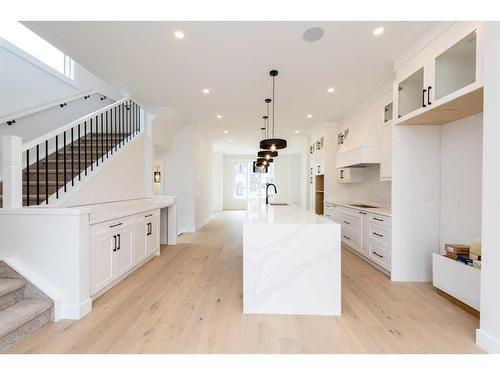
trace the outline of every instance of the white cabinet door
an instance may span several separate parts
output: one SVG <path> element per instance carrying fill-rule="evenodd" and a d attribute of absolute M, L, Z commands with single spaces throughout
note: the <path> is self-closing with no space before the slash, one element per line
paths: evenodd
<path fill-rule="evenodd" d="M 390 181 L 392 178 L 392 125 L 384 125 L 381 130 L 381 153 L 380 176 L 380 181 Z"/>
<path fill-rule="evenodd" d="M 150 226 L 146 236 L 146 251 L 148 256 L 152 255 L 158 251 L 159 247 L 159 235 L 160 237 L 159 228 L 159 216 L 154 216 L 146 223 Z"/>
<path fill-rule="evenodd" d="M 113 271 L 114 243 L 115 237 L 109 234 L 105 234 L 91 240 L 90 249 L 90 294 L 93 295 L 112 281 L 114 276 Z"/>
<path fill-rule="evenodd" d="M 133 259 L 133 237 L 132 233 L 133 231 L 131 227 L 121 229 L 120 232 L 116 233 L 117 239 L 117 244 L 114 261 L 115 261 L 115 265 L 114 269 L 115 273 L 115 277 L 119 277 L 132 268 L 134 264 Z"/>
<path fill-rule="evenodd" d="M 368 232 L 369 224 L 369 217 L 367 213 L 368 212 L 358 211 L 361 216 L 361 252 L 363 255 L 368 256 L 369 252 L 369 230 Z"/>
<path fill-rule="evenodd" d="M 148 226 L 146 221 L 142 221 L 137 222 L 135 226 L 134 235 L 134 244 L 135 242 L 134 251 L 134 256 L 135 264 L 137 264 L 144 260 L 147 255 L 146 252 L 146 237 Z"/>

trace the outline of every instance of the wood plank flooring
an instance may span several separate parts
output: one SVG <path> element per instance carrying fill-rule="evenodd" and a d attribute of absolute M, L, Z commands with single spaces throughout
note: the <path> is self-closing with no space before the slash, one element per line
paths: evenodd
<path fill-rule="evenodd" d="M 12 349 L 11 353 L 478 353 L 482 352 L 474 343 L 475 330 L 479 324 L 478 320 L 438 295 L 430 283 L 392 283 L 389 278 L 346 249 L 342 251 L 342 317 L 263 315 L 242 315 L 242 228 L 243 212 L 229 211 L 220 214 L 198 233 L 180 236 L 177 246 L 163 246 L 160 255 L 135 272 L 95 302 L 93 311 L 80 321 L 62 321 L 50 324 Z"/>

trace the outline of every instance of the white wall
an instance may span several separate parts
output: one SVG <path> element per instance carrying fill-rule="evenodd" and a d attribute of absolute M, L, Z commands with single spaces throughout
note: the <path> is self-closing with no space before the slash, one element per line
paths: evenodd
<path fill-rule="evenodd" d="M 222 211 L 223 207 L 223 154 L 219 152 L 214 152 L 212 158 L 212 172 L 213 200 L 213 211 Z"/>
<path fill-rule="evenodd" d="M 68 207 L 95 204 L 150 197 L 146 189 L 146 175 L 149 176 L 144 167 L 144 160 L 145 150 L 147 146 L 145 134 L 143 133 L 134 138 L 110 159 L 105 159 L 105 163 L 99 166 L 94 173 L 79 183 L 78 188 L 67 200 L 64 200 L 64 206 Z"/>
<path fill-rule="evenodd" d="M 2 88 L 0 92 L 0 118 L 15 114 L 62 99 L 72 96 L 84 91 L 95 90 L 115 100 L 119 99 L 123 96 L 100 79 L 75 62 L 75 80 L 72 80 L 8 42 L 0 38 L 0 80 Z"/>
<path fill-rule="evenodd" d="M 212 167 L 212 144 L 193 124 L 179 129 L 173 135 L 172 149 L 167 154 L 165 168 L 165 194 L 176 196 L 177 224 L 179 233 L 186 232 L 194 232 L 209 220 L 212 214 L 212 181 L 211 177 Z"/>
<path fill-rule="evenodd" d="M 439 126 L 393 126 L 393 165 L 392 188 L 392 263 L 391 278 L 395 281 L 432 281 L 432 254 L 438 252 L 440 244 L 441 150 L 441 130 Z"/>
<path fill-rule="evenodd" d="M 148 107 L 147 111 L 153 114 L 152 125 L 152 133 L 153 143 L 168 151 L 172 150 L 173 144 L 173 139 L 175 131 L 186 125 L 186 123 L 177 113 L 172 107 Z"/>
<path fill-rule="evenodd" d="M 469 245 L 476 239 L 481 238 L 482 178 L 482 150 L 483 134 L 482 129 L 483 125 L 482 113 L 464 119 L 447 124 L 441 127 L 441 219 L 440 248 L 442 252 L 446 243 L 457 243 Z"/>
<path fill-rule="evenodd" d="M 200 229 L 212 218 L 213 212 L 213 205 L 212 207 L 213 195 L 212 164 L 213 150 L 212 143 L 198 132 L 196 141 L 195 156 L 196 186 L 195 194 L 196 200 L 195 212 L 196 222 L 196 230 Z"/>
<path fill-rule="evenodd" d="M 500 353 L 500 229 L 500 140 L 500 72 L 498 68 L 500 64 L 500 22 L 486 22 L 485 26 L 484 41 L 484 113 L 482 191 L 483 196 L 482 215 L 482 256 L 481 285 L 481 311 L 480 328 L 476 334 L 476 341 L 483 348 L 492 353 Z"/>

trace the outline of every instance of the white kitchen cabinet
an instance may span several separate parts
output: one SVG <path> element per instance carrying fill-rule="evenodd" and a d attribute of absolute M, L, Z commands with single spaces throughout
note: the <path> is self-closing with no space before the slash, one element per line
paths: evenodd
<path fill-rule="evenodd" d="M 115 237 L 105 234 L 91 240 L 90 247 L 90 294 L 92 295 L 102 289 L 107 285 L 113 281 L 113 253 Z"/>
<path fill-rule="evenodd" d="M 363 168 L 340 168 L 338 169 L 337 170 L 337 181 L 341 183 L 359 183 L 363 182 L 363 172 L 364 172 Z"/>
<path fill-rule="evenodd" d="M 380 175 L 380 181 L 391 181 L 392 177 L 392 125 L 388 124 L 381 127 L 381 152 Z"/>
<path fill-rule="evenodd" d="M 159 242 L 160 238 L 159 227 L 159 215 L 153 214 L 149 219 L 147 223 L 146 223 L 150 230 L 146 232 L 146 252 L 147 256 L 156 254 L 159 250 Z"/>
<path fill-rule="evenodd" d="M 122 275 L 128 271 L 132 268 L 134 264 L 133 253 L 133 234 L 133 227 L 126 227 L 120 229 L 116 234 L 117 240 L 116 249 L 113 260 L 116 258 L 116 262 L 114 262 L 116 269 L 114 271 L 114 275 L 116 278 Z"/>
<path fill-rule="evenodd" d="M 147 213 L 122 218 L 117 220 L 91 225 L 90 260 L 90 294 L 94 297 L 100 294 L 107 289 L 148 258 L 158 253 L 160 244 L 160 213 L 158 209 Z"/>
<path fill-rule="evenodd" d="M 393 92 L 396 117 L 395 124 L 416 125 L 441 125 L 482 111 L 483 104 L 482 53 L 482 24 L 478 22 L 457 22 L 431 42 L 421 51 L 405 64 L 397 69 Z"/>
<path fill-rule="evenodd" d="M 390 217 L 374 214 L 369 212 L 346 206 L 340 206 L 330 202 L 325 202 L 325 216 L 331 220 L 341 224 L 341 240 L 342 244 L 348 247 L 373 264 L 390 273 L 391 269 L 391 221 Z"/>

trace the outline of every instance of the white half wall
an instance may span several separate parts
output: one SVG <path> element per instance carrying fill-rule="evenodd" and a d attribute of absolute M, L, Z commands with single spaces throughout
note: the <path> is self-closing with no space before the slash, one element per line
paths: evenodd
<path fill-rule="evenodd" d="M 145 133 L 141 133 L 128 143 L 111 158 L 107 160 L 94 171 L 94 174 L 89 176 L 80 182 L 82 186 L 63 202 L 66 207 L 106 203 L 134 199 L 146 198 L 151 196 L 147 191 L 145 181 L 150 171 L 146 171 L 144 166 L 146 143 Z"/>

